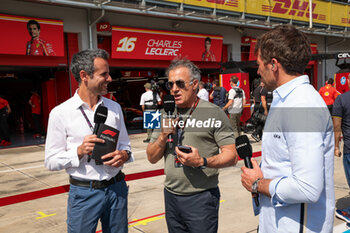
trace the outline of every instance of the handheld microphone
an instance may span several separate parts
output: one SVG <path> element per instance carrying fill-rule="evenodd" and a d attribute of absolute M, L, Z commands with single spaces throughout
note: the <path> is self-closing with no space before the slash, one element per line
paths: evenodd
<path fill-rule="evenodd" d="M 164 109 L 167 114 L 168 117 L 171 117 L 175 109 L 175 100 L 173 95 L 165 95 L 164 98 L 163 103 Z M 170 134 L 169 133 L 167 143 L 168 141 L 169 148 L 173 148 L 173 134 Z"/>
<path fill-rule="evenodd" d="M 97 108 L 95 112 L 94 119 L 95 126 L 94 127 L 93 134 L 95 134 L 96 135 L 101 124 L 105 123 L 106 119 L 107 119 L 108 111 L 107 107 L 104 106 L 100 104 Z"/>
<path fill-rule="evenodd" d="M 95 112 L 94 119 L 94 121 L 95 125 L 93 130 L 93 134 L 97 135 L 99 128 L 101 124 L 105 123 L 106 119 L 107 119 L 108 111 L 107 107 L 106 107 L 101 104 L 97 107 L 97 108 Z M 96 165 L 100 165 L 103 163 L 96 160 L 95 161 Z M 88 157 L 88 162 L 90 162 L 91 158 L 91 156 Z"/>
<path fill-rule="evenodd" d="M 252 169 L 253 167 L 253 166 L 250 159 L 251 159 L 252 155 L 252 147 L 247 136 L 246 135 L 242 135 L 236 138 L 236 149 L 238 154 L 240 158 L 244 160 L 244 163 L 247 168 Z M 254 198 L 254 199 L 256 206 L 259 206 L 259 201 L 258 196 L 257 194 Z"/>

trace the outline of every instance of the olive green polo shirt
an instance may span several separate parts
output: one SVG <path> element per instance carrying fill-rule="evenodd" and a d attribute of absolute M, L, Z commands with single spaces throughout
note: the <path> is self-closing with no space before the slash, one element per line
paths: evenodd
<path fill-rule="evenodd" d="M 176 109 L 174 115 L 181 116 L 183 120 L 182 122 L 185 126 L 182 142 L 182 145 L 189 145 L 198 149 L 200 156 L 208 158 L 209 157 L 219 154 L 219 149 L 221 146 L 233 144 L 235 143 L 235 137 L 230 123 L 228 118 L 222 109 L 215 105 L 207 101 L 199 100 L 197 107 L 195 108 L 190 116 L 191 109 L 179 109 L 179 114 Z M 193 194 L 217 187 L 218 183 L 218 177 L 219 173 L 218 169 L 212 168 L 201 169 L 185 166 L 178 168 L 174 167 L 174 150 L 175 146 L 171 150 L 167 144 L 164 155 L 165 161 L 164 169 L 166 177 L 165 180 L 165 188 L 170 192 L 179 195 L 188 195 Z M 156 141 L 160 133 L 160 130 L 155 130 L 152 134 L 151 142 Z M 174 136 L 174 145 L 177 145 L 179 138 L 176 132 Z M 165 112 L 162 112 L 162 126 L 163 124 L 163 116 L 165 116 Z"/>

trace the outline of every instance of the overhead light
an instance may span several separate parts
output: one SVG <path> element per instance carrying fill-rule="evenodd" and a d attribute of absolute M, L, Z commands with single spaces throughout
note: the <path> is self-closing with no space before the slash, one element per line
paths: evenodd
<path fill-rule="evenodd" d="M 273 28 L 278 26 L 283 24 L 282 23 L 276 23 L 278 24 L 273 24 L 269 25 Z"/>
<path fill-rule="evenodd" d="M 241 34 L 245 33 L 244 32 L 242 28 L 241 27 L 237 27 L 235 28 L 236 30 L 237 31 Z"/>
<path fill-rule="evenodd" d="M 157 8 L 156 4 L 155 6 L 151 7 L 147 9 L 146 10 L 146 11 L 150 11 Z"/>
<path fill-rule="evenodd" d="M 193 12 L 189 12 L 184 15 L 188 16 L 196 13 L 194 12 L 196 11 L 191 11 Z"/>
<path fill-rule="evenodd" d="M 224 17 L 219 17 L 218 20 L 228 19 L 227 18 L 229 17 L 227 16 L 222 16 Z"/>
<path fill-rule="evenodd" d="M 256 19 L 253 20 L 247 21 L 247 23 L 250 23 L 248 24 L 259 21 Z"/>
<path fill-rule="evenodd" d="M 313 30 L 316 32 L 325 31 L 325 29 L 315 29 L 317 30 Z"/>
<path fill-rule="evenodd" d="M 111 2 L 111 0 L 108 0 L 101 3 L 103 5 L 107 4 Z"/>
<path fill-rule="evenodd" d="M 177 29 L 182 25 L 178 22 L 174 22 L 173 21 L 172 26 L 173 29 Z"/>
<path fill-rule="evenodd" d="M 111 0 L 105 0 L 107 1 L 99 0 L 95 0 L 93 1 L 96 6 L 99 6 L 107 4 L 111 2 Z"/>

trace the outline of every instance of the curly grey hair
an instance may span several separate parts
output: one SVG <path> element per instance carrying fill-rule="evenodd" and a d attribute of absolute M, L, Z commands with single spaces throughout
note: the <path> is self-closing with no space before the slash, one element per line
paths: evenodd
<path fill-rule="evenodd" d="M 201 72 L 197 66 L 189 60 L 187 59 L 174 59 L 169 66 L 166 71 L 166 75 L 168 78 L 170 71 L 171 71 L 179 67 L 187 67 L 190 72 L 191 81 L 192 80 L 197 79 L 199 82 L 201 78 Z"/>

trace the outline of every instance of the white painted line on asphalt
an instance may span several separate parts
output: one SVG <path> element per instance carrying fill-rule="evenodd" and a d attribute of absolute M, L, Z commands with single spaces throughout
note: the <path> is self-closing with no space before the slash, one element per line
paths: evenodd
<path fill-rule="evenodd" d="M 0 173 L 4 173 L 9 172 L 18 171 L 32 169 L 37 168 L 44 167 L 44 165 L 36 165 L 38 166 L 25 167 L 13 169 L 6 170 L 0 171 Z"/>
<path fill-rule="evenodd" d="M 6 170 L 0 171 L 0 173 L 12 172 L 17 171 L 32 169 L 44 167 L 44 165 L 36 165 L 38 166 L 24 167 L 13 169 Z M 144 153 L 147 151 L 145 150 L 141 150 L 139 151 L 133 151 L 134 154 L 140 153 Z"/>
<path fill-rule="evenodd" d="M 132 151 L 132 153 L 145 153 L 146 151 L 147 150 L 143 150 L 139 151 Z"/>

